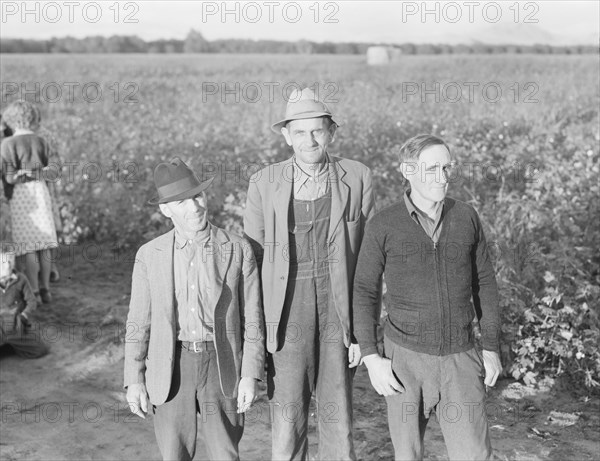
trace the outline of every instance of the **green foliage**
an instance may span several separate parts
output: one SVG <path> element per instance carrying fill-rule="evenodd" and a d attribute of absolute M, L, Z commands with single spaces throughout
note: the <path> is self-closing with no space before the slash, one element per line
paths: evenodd
<path fill-rule="evenodd" d="M 535 180 L 528 184 L 517 203 L 508 195 L 497 205 L 495 216 L 509 216 L 510 227 L 503 228 L 497 221 L 492 228 L 504 238 L 530 242 L 524 257 L 514 253 L 508 259 L 503 254 L 498 263 L 505 315 L 504 329 L 511 341 L 515 359 L 509 370 L 515 378 L 533 382 L 546 373 L 557 375 L 566 373 L 577 383 L 596 388 L 600 388 L 600 354 L 598 349 L 600 322 L 598 317 L 600 293 L 599 255 L 600 235 L 597 220 L 599 214 L 598 157 L 597 150 L 589 149 L 579 139 L 566 136 L 560 148 L 562 155 L 540 157 L 540 168 Z"/>
<path fill-rule="evenodd" d="M 113 35 L 109 37 L 93 36 L 78 38 L 70 36 L 40 40 L 5 38 L 0 45 L 0 53 L 182 53 L 271 53 L 302 54 L 312 53 L 329 54 L 355 54 L 364 55 L 368 47 L 376 44 L 364 42 L 315 42 L 302 39 L 294 42 L 290 41 L 239 39 L 220 39 L 208 41 L 197 30 L 191 30 L 184 40 L 172 38 L 146 41 L 136 36 Z M 422 54 L 493 54 L 504 53 L 513 54 L 517 53 L 528 54 L 598 54 L 598 47 L 593 45 L 554 46 L 550 45 L 485 45 L 480 43 L 472 45 L 458 44 L 459 45 L 417 44 L 406 43 L 401 45 L 388 45 L 400 50 L 407 55 Z"/>
<path fill-rule="evenodd" d="M 600 324 L 597 312 L 590 309 L 586 301 L 581 301 L 589 296 L 598 299 L 598 287 L 589 285 L 580 288 L 589 290 L 589 294 L 579 293 L 579 301 L 575 298 L 571 299 L 574 303 L 572 308 L 566 300 L 571 298 L 563 294 L 557 286 L 551 286 L 558 282 L 550 272 L 546 272 L 544 279 L 551 285 L 545 288 L 547 295 L 540 299 L 536 299 L 536 304 L 517 314 L 518 321 L 517 340 L 513 347 L 517 357 L 511 367 L 512 376 L 530 383 L 536 382 L 540 372 L 556 374 L 569 373 L 576 383 L 583 384 L 587 387 L 599 387 L 600 365 L 600 353 L 598 346 L 600 338 L 599 329 Z"/>
<path fill-rule="evenodd" d="M 108 57 L 71 56 L 33 57 L 5 56 L 2 63 L 3 81 L 23 82 L 31 89 L 36 82 L 99 82 L 104 91 L 102 101 L 87 104 L 78 92 L 73 103 L 64 98 L 42 107 L 45 129 L 55 134 L 64 161 L 77 163 L 70 178 L 64 172 L 59 188 L 62 192 L 66 240 L 88 239 L 135 247 L 166 230 L 170 225 L 147 200 L 153 197 L 152 170 L 157 163 L 178 154 L 202 176 L 217 175 L 209 196 L 212 221 L 240 233 L 249 176 L 261 165 L 289 157 L 289 147 L 268 128 L 285 112 L 281 89 L 289 83 L 312 87 L 318 81 L 320 93 L 343 122 L 332 147 L 333 153 L 361 161 L 373 169 L 378 209 L 400 200 L 404 187 L 398 168 L 397 148 L 409 137 L 427 131 L 444 137 L 460 164 L 461 176 L 453 178 L 449 194 L 474 205 L 480 213 L 494 261 L 501 295 L 504 367 L 511 375 L 531 384 L 546 375 L 565 375 L 575 383 L 598 389 L 600 380 L 599 333 L 600 287 L 599 170 L 599 97 L 597 56 L 466 56 L 406 57 L 401 64 L 369 69 L 360 57 L 312 56 L 308 58 L 293 56 L 199 56 L 151 58 L 115 55 Z M 454 82 L 464 89 L 459 102 L 450 102 L 443 95 L 406 94 L 406 82 L 424 83 L 428 89 Z M 254 93 L 222 94 L 223 85 L 233 90 L 237 81 L 241 88 L 254 81 L 263 91 L 253 103 Z M 502 98 L 493 103 L 483 97 L 481 88 L 490 81 L 502 87 Z M 102 166 L 102 175 L 93 181 L 82 170 L 92 161 Z M 126 82 L 138 85 L 135 104 L 124 103 Z M 205 82 L 215 82 L 219 88 L 217 95 L 203 92 Z M 117 103 L 108 87 L 116 81 L 121 89 Z M 478 83 L 471 101 L 464 82 Z M 267 83 L 274 83 L 273 100 Z"/>

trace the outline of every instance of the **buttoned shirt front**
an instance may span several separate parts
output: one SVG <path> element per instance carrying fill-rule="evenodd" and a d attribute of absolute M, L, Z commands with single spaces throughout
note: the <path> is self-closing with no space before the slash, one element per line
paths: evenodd
<path fill-rule="evenodd" d="M 293 197 L 298 200 L 316 200 L 324 196 L 328 192 L 329 184 L 329 159 L 326 155 L 323 166 L 320 171 L 316 172 L 309 169 L 310 165 L 299 163 L 294 157 L 293 166 L 293 176 L 294 180 L 293 189 Z"/>
<path fill-rule="evenodd" d="M 210 280 L 208 280 L 206 266 L 212 262 L 212 252 L 207 250 L 207 246 L 210 245 L 210 224 L 205 231 L 195 239 L 188 239 L 176 232 L 175 237 L 174 260 L 174 277 L 177 314 L 177 339 L 181 341 L 212 341 L 214 320 L 213 312 L 210 312 L 208 304 L 210 287 Z"/>
<path fill-rule="evenodd" d="M 408 211 L 413 220 L 423 228 L 427 235 L 431 238 L 433 242 L 437 244 L 442 228 L 442 223 L 444 202 L 443 200 L 437 203 L 434 212 L 434 219 L 416 207 L 410 197 L 410 191 L 406 191 L 404 195 L 404 200 Z"/>

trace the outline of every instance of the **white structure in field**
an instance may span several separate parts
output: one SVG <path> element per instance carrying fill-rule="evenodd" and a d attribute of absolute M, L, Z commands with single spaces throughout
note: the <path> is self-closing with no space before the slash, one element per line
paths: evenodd
<path fill-rule="evenodd" d="M 367 65 L 386 65 L 394 62 L 398 62 L 402 54 L 402 49 L 391 46 L 372 46 L 367 49 Z"/>

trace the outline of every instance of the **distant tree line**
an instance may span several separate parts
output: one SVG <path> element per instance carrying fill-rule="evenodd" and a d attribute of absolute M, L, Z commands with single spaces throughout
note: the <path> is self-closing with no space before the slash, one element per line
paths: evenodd
<path fill-rule="evenodd" d="M 82 38 L 67 37 L 44 40 L 22 39 L 3 39 L 0 43 L 0 53 L 270 53 L 293 54 L 365 54 L 368 47 L 375 43 L 337 42 L 316 42 L 301 40 L 295 42 L 271 40 L 226 39 L 207 41 L 199 31 L 191 30 L 184 40 L 169 39 L 145 41 L 136 36 L 94 36 Z M 469 45 L 427 44 L 406 43 L 401 45 L 390 45 L 402 50 L 402 54 L 493 54 L 506 53 L 517 54 L 521 53 L 550 54 L 578 54 L 599 53 L 599 46 L 592 45 L 554 46 L 541 44 L 531 45 L 491 45 L 479 43 Z"/>

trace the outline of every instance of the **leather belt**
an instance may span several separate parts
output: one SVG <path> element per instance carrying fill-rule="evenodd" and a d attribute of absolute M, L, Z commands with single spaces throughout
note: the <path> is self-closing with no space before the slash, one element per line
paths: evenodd
<path fill-rule="evenodd" d="M 177 341 L 176 344 L 179 347 L 190 352 L 198 353 L 210 351 L 215 349 L 213 341 L 197 341 L 193 342 L 185 341 Z"/>

